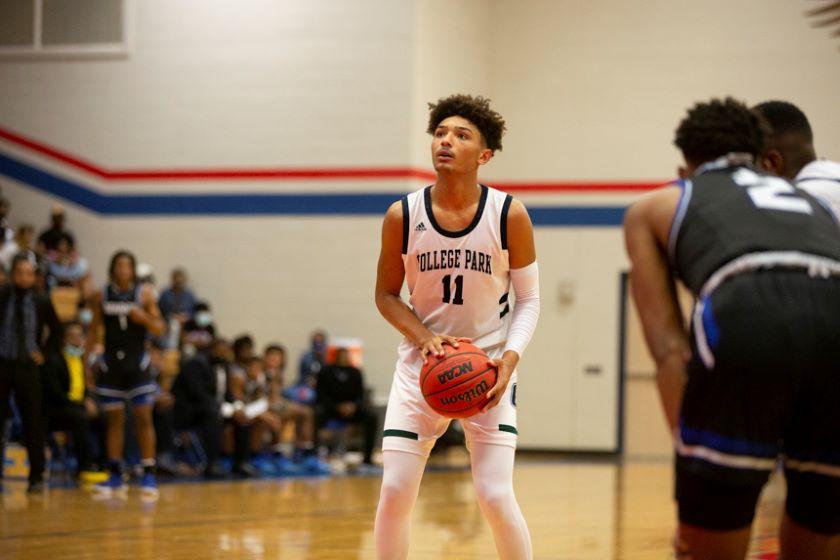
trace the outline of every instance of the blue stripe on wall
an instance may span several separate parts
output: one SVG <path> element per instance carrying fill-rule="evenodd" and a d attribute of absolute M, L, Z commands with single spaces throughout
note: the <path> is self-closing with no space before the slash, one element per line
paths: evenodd
<path fill-rule="evenodd" d="M 0 153 L 0 173 L 41 191 L 68 201 L 102 215 L 166 216 L 185 215 L 383 215 L 389 206 L 403 196 L 402 192 L 387 193 L 317 194 L 162 194 L 136 195 L 103 194 Z M 529 212 L 535 226 L 615 227 L 621 225 L 625 208 L 621 206 L 578 206 L 544 207 L 529 207 Z"/>

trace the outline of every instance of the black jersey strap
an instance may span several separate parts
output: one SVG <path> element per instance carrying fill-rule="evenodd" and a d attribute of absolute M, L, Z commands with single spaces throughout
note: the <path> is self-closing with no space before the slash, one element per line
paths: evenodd
<path fill-rule="evenodd" d="M 402 240 L 402 253 L 403 255 L 407 254 L 408 247 L 409 229 L 409 215 L 408 194 L 401 199 L 402 215 L 403 220 L 402 229 L 403 233 Z"/>
<path fill-rule="evenodd" d="M 508 235 L 507 237 L 508 229 L 507 227 L 508 223 L 508 214 L 513 198 L 510 194 L 507 194 L 502 207 L 500 221 L 500 228 L 501 246 L 502 250 L 508 250 Z"/>

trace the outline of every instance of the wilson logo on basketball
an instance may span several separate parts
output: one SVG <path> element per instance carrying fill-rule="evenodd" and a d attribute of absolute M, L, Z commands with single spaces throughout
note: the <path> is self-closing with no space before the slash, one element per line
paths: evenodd
<path fill-rule="evenodd" d="M 470 361 L 458 365 L 445 371 L 438 375 L 438 379 L 439 383 L 444 384 L 462 375 L 473 371 L 473 363 Z"/>
<path fill-rule="evenodd" d="M 482 381 L 470 389 L 449 397 L 441 397 L 440 402 L 444 405 L 448 405 L 460 402 L 470 402 L 474 399 L 483 395 L 490 389 L 489 384 L 483 380 Z"/>

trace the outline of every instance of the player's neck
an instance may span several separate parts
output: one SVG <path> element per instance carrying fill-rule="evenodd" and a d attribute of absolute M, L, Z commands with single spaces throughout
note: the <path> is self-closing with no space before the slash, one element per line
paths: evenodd
<path fill-rule="evenodd" d="M 117 291 L 122 292 L 126 292 L 130 290 L 133 286 L 134 285 L 130 282 L 123 284 L 115 281 L 111 283 Z"/>
<path fill-rule="evenodd" d="M 460 207 L 467 206 L 476 202 L 480 197 L 480 189 L 478 185 L 476 172 L 469 174 L 439 174 L 436 182 L 432 190 L 433 199 L 436 205 L 447 207 Z"/>

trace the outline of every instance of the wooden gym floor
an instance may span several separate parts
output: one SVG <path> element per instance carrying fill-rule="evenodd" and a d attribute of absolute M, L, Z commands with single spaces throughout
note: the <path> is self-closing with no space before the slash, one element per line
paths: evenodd
<path fill-rule="evenodd" d="M 23 481 L 4 481 L 0 517 L 0 557 L 4 560 L 124 559 L 185 560 L 234 558 L 300 560 L 374 559 L 373 524 L 380 479 L 375 476 L 338 476 L 331 477 L 161 484 L 161 498 L 155 503 L 141 503 L 137 488 L 131 486 L 127 500 L 94 501 L 85 490 L 70 488 L 51 489 L 43 496 L 27 497 Z M 670 466 L 664 462 L 592 462 L 524 457 L 518 460 L 515 478 L 517 496 L 530 527 L 537 560 L 668 559 L 674 526 Z M 463 560 L 496 558 L 491 535 L 472 496 L 469 470 L 457 467 L 427 471 L 413 519 L 411 560 Z M 756 522 L 750 558 L 775 559 L 775 529 L 782 507 L 783 482 L 776 480 L 766 489 Z M 448 463 L 463 464 L 466 459 L 457 455 Z"/>

